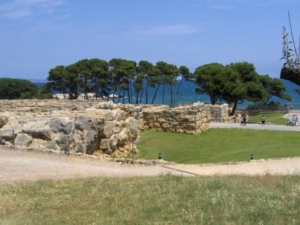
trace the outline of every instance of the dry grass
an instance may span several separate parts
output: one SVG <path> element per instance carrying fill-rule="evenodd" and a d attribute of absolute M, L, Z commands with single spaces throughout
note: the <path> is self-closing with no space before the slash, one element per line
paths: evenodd
<path fill-rule="evenodd" d="M 300 176 L 262 176 L 250 177 L 236 176 L 214 177 L 196 177 L 196 178 L 165 175 L 165 176 L 134 178 L 107 178 L 79 179 L 56 181 L 48 181 L 30 182 L 0 187 L 0 224 L 300 224 Z"/>

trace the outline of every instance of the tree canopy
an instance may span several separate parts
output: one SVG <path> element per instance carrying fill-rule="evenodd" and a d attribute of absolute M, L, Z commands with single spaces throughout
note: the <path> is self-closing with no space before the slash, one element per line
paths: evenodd
<path fill-rule="evenodd" d="M 34 84 L 27 80 L 21 79 L 4 78 L 0 78 L 0 99 L 30 99 L 35 98 L 38 92 L 38 87 Z"/>
<path fill-rule="evenodd" d="M 65 66 L 61 65 L 57 66 L 49 71 L 47 90 L 63 93 L 67 97 L 71 99 L 76 99 L 80 93 L 84 93 L 86 97 L 88 92 L 94 92 L 96 97 L 107 99 L 113 98 L 114 102 L 119 102 L 120 98 L 115 99 L 115 96 L 127 97 L 127 103 L 133 103 L 137 104 L 142 103 L 142 98 L 144 98 L 146 104 L 155 102 L 159 89 L 162 104 L 167 104 L 173 107 L 176 103 L 180 87 L 183 82 L 193 82 L 199 87 L 194 91 L 199 94 L 208 94 L 211 104 L 215 104 L 219 102 L 226 102 L 233 105 L 232 115 L 237 107 L 238 102 L 245 100 L 255 102 L 264 102 L 266 105 L 270 99 L 274 96 L 288 100 L 291 98 L 283 93 L 285 90 L 281 80 L 266 77 L 267 75 L 261 76 L 257 73 L 253 64 L 246 62 L 240 62 L 224 65 L 215 62 L 197 67 L 194 73 L 191 73 L 187 67 L 182 64 L 179 68 L 175 65 L 162 61 L 153 64 L 143 59 L 137 63 L 135 61 L 116 58 L 107 61 L 95 58 L 96 59 L 86 59 L 80 60 L 73 64 Z M 154 90 L 151 97 L 149 93 L 150 87 Z M 165 97 L 167 93 L 170 98 L 167 102 Z"/>
<path fill-rule="evenodd" d="M 224 74 L 224 67 L 222 64 L 216 63 L 210 63 L 212 64 L 207 64 L 196 68 L 196 70 L 194 74 L 195 78 L 195 84 L 199 86 L 200 87 L 196 89 L 196 93 L 201 94 L 207 94 L 210 98 L 211 104 L 215 105 L 218 101 L 222 100 L 222 96 L 221 92 L 225 83 L 226 82 L 224 82 L 226 78 Z"/>
<path fill-rule="evenodd" d="M 253 64 L 246 62 L 237 62 L 224 66 L 218 63 L 213 63 L 204 65 L 197 68 L 194 75 L 195 77 L 195 82 L 199 87 L 196 91 L 200 94 L 206 94 L 210 96 L 211 104 L 215 104 L 219 101 L 224 101 L 233 105 L 232 110 L 230 114 L 233 115 L 237 107 L 239 101 L 245 100 L 255 102 L 262 102 L 266 103 L 274 96 L 288 100 L 291 100 L 290 96 L 284 94 L 285 88 L 281 80 L 274 78 L 273 79 L 266 75 L 262 76 L 258 75 Z"/>
<path fill-rule="evenodd" d="M 268 75 L 261 75 L 260 77 L 260 81 L 262 84 L 267 94 L 265 99 L 263 101 L 263 105 L 267 105 L 272 97 L 276 96 L 276 97 L 284 99 L 290 101 L 292 100 L 292 97 L 290 95 L 283 93 L 287 90 L 286 89 L 281 80 L 277 78 L 272 78 Z"/>

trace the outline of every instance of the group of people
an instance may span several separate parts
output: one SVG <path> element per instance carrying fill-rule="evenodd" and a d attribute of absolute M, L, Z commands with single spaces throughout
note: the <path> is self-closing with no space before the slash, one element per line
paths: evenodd
<path fill-rule="evenodd" d="M 287 121 L 287 125 L 290 126 L 298 126 L 298 116 L 293 116 L 292 118 L 288 118 Z"/>
<path fill-rule="evenodd" d="M 247 120 L 245 115 L 243 115 L 241 119 L 241 125 L 242 125 L 246 126 Z M 262 126 L 266 125 L 265 124 L 266 119 L 265 116 L 262 116 L 261 121 Z"/>

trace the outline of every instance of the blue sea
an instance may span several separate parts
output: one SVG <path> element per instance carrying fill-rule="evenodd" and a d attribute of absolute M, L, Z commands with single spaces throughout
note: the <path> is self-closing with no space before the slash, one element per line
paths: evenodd
<path fill-rule="evenodd" d="M 194 92 L 197 87 L 193 82 L 183 81 L 180 87 L 175 103 L 176 107 L 180 103 L 191 103 L 201 101 L 199 102 L 210 103 L 209 96 L 204 94 L 199 95 Z M 294 90 L 300 87 L 299 86 L 289 81 L 283 80 L 282 81 L 286 88 L 286 94 L 292 95 L 292 101 L 283 100 L 277 97 L 273 97 L 270 101 L 279 102 L 283 106 L 289 104 L 295 109 L 300 109 L 300 95 Z M 165 87 L 165 92 L 164 103 L 162 98 L 163 94 L 162 86 L 158 91 L 155 99 L 154 104 L 163 104 L 170 105 L 171 98 L 169 90 Z M 244 101 L 240 101 L 238 105 L 238 109 L 245 109 L 249 104 L 253 104 L 252 102 Z M 149 92 L 148 103 L 151 103 L 152 99 L 154 95 L 155 89 L 149 87 Z M 176 96 L 175 94 L 180 81 L 179 80 L 177 86 L 174 86 L 173 89 L 174 96 Z M 39 88 L 46 83 L 36 82 L 35 83 Z M 115 99 L 115 103 L 122 103 L 124 99 Z M 132 103 L 136 103 L 135 93 L 133 93 Z M 145 102 L 145 94 L 144 92 L 141 99 L 143 104 Z M 127 103 L 129 98 L 125 97 L 123 102 Z M 117 94 L 119 93 L 114 93 Z M 221 103 L 223 102 L 218 102 Z"/>

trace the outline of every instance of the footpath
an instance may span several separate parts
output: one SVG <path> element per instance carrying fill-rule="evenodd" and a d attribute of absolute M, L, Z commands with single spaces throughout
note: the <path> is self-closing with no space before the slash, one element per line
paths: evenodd
<path fill-rule="evenodd" d="M 28 181 L 50 179 L 64 179 L 90 177 L 119 177 L 142 176 L 155 176 L 168 173 L 176 175 L 191 176 L 237 175 L 295 175 L 300 174 L 300 157 L 275 159 L 250 160 L 246 162 L 229 163 L 219 164 L 195 164 L 191 165 L 179 164 L 172 164 L 163 166 L 121 165 L 117 163 L 101 160 L 56 154 L 51 154 L 33 151 L 15 150 L 9 150 L 0 147 L 0 185 L 9 184 L 22 181 Z M 259 124 L 247 124 L 245 127 L 235 123 L 219 123 L 211 122 L 211 128 L 215 129 L 219 128 L 238 129 L 272 130 L 289 131 L 300 131 L 300 126 L 267 125 L 263 126 Z"/>
<path fill-rule="evenodd" d="M 230 128 L 245 129 L 264 130 L 269 130 L 288 131 L 300 131 L 300 126 L 295 126 L 277 125 L 271 125 L 265 124 L 267 125 L 255 124 L 248 124 L 245 126 L 238 123 L 226 123 L 210 122 L 211 128 Z"/>

